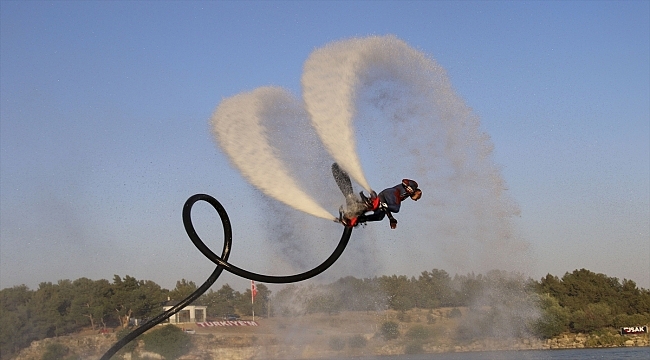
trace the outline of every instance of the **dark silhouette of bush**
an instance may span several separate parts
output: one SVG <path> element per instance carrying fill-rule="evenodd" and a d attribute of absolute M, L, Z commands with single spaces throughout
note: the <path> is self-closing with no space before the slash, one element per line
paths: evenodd
<path fill-rule="evenodd" d="M 156 353 L 162 356 L 167 360 L 174 360 L 190 352 L 191 340 L 190 336 L 174 325 L 167 325 L 145 334 L 143 337 L 145 350 Z"/>
<path fill-rule="evenodd" d="M 395 339 L 399 337 L 399 333 L 398 324 L 392 321 L 387 321 L 382 324 L 382 325 L 380 329 L 380 335 L 386 340 L 390 340 Z"/>

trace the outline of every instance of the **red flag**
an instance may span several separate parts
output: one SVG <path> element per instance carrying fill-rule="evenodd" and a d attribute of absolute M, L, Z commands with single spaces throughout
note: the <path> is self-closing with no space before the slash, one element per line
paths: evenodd
<path fill-rule="evenodd" d="M 254 300 L 254 298 L 257 294 L 257 288 L 254 282 L 254 281 L 251 280 L 251 286 L 252 300 Z"/>

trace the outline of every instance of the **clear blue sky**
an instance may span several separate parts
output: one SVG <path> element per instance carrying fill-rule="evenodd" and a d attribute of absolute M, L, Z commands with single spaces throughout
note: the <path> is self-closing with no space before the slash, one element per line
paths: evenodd
<path fill-rule="evenodd" d="M 333 41 L 360 36 L 392 34 L 437 60 L 447 71 L 455 90 L 481 119 L 482 129 L 493 138 L 495 162 L 500 166 L 510 194 L 522 210 L 514 225 L 531 246 L 529 275 L 538 278 L 582 268 L 636 281 L 641 286 L 650 289 L 650 6 L 649 1 L 545 2 L 90 2 L 1 1 L 0 18 L 0 288 L 23 284 L 35 289 L 40 282 L 83 277 L 112 279 L 114 273 L 152 280 L 170 289 L 181 277 L 201 283 L 213 268 L 191 245 L 181 225 L 181 207 L 189 195 L 202 192 L 215 196 L 225 204 L 234 223 L 233 263 L 254 271 L 275 272 L 266 234 L 258 223 L 260 195 L 247 185 L 216 146 L 207 122 L 221 99 L 265 85 L 283 86 L 299 95 L 302 65 L 313 50 Z M 421 271 L 442 268 L 453 274 L 459 269 L 446 267 L 434 241 L 402 260 L 378 268 L 382 274 L 418 275 Z M 388 241 L 380 233 L 373 243 L 379 258 L 400 258 L 398 244 L 409 243 L 408 223 Z M 218 226 L 209 223 L 214 215 L 204 206 L 196 216 L 205 219 L 199 230 L 220 249 Z M 344 264 L 355 261 L 353 248 L 333 274 L 347 276 Z M 225 275 L 224 280 L 241 288 L 246 283 Z"/>

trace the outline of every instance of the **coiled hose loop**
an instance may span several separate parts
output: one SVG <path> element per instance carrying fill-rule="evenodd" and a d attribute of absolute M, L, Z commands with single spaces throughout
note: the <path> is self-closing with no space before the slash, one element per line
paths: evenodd
<path fill-rule="evenodd" d="M 227 262 L 232 246 L 232 230 L 229 217 L 223 205 L 212 196 L 205 194 L 195 194 L 185 202 L 182 215 L 185 229 L 190 239 L 203 255 L 217 265 L 215 269 L 206 281 L 195 291 L 177 305 L 148 321 L 118 341 L 102 356 L 101 360 L 108 360 L 127 344 L 137 338 L 138 336 L 172 316 L 197 299 L 211 287 L 224 270 L 228 271 L 241 277 L 255 281 L 269 283 L 293 283 L 306 280 L 316 276 L 323 272 L 336 262 L 348 244 L 352 231 L 352 227 L 345 227 L 341 239 L 333 252 L 323 263 L 312 269 L 299 274 L 284 276 L 273 276 L 254 273 L 235 266 Z M 217 256 L 200 238 L 194 228 L 191 218 L 191 208 L 197 201 L 205 201 L 212 205 L 220 216 L 224 232 L 224 243 L 221 256 Z"/>

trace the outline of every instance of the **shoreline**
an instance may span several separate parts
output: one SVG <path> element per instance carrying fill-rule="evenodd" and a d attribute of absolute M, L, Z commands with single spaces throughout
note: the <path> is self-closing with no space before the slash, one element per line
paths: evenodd
<path fill-rule="evenodd" d="M 217 326 L 207 327 L 194 323 L 177 324 L 178 327 L 188 331 L 192 343 L 190 352 L 180 360 L 232 359 L 237 360 L 270 359 L 318 359 L 415 354 L 427 354 L 470 352 L 548 350 L 630 347 L 649 347 L 650 343 L 649 334 L 619 335 L 612 329 L 606 329 L 590 334 L 565 333 L 550 339 L 541 339 L 533 337 L 490 337 L 481 333 L 461 336 L 466 309 L 461 309 L 455 317 L 451 308 L 443 308 L 430 311 L 414 310 L 403 313 L 392 311 L 343 312 L 329 315 L 320 313 L 297 316 L 281 316 L 269 318 L 256 318 L 258 326 Z M 98 360 L 116 340 L 116 333 L 101 334 L 88 330 L 79 334 L 46 339 L 33 342 L 30 347 L 21 351 L 14 360 L 39 360 L 49 344 L 59 343 L 68 348 L 70 353 L 84 360 Z M 156 354 L 145 352 L 143 343 L 140 339 L 135 351 L 139 357 L 156 358 Z M 393 336 L 387 337 L 382 328 L 388 321 L 394 325 Z"/>
<path fill-rule="evenodd" d="M 450 342 L 430 341 L 419 342 L 402 338 L 388 341 L 372 338 L 364 348 L 352 348 L 348 346 L 338 350 L 334 350 L 314 344 L 280 342 L 275 335 L 245 334 L 212 334 L 206 333 L 192 335 L 192 350 L 179 359 L 186 360 L 225 359 L 242 360 L 265 359 L 319 359 L 428 354 L 506 351 L 541 351 L 637 347 L 650 347 L 649 334 L 637 335 L 618 335 L 616 343 L 606 344 L 596 344 L 601 335 L 565 334 L 547 340 L 530 338 L 516 339 L 501 339 L 489 338 L 479 339 L 463 344 Z M 97 360 L 116 341 L 115 333 L 100 335 L 75 335 L 50 338 L 33 342 L 31 346 L 19 353 L 15 360 L 27 360 L 40 358 L 49 344 L 56 343 L 62 344 L 83 360 Z M 136 349 L 138 358 L 161 358 L 156 354 L 144 351 L 142 341 Z M 125 359 L 131 359 L 130 354 L 126 354 Z"/>

